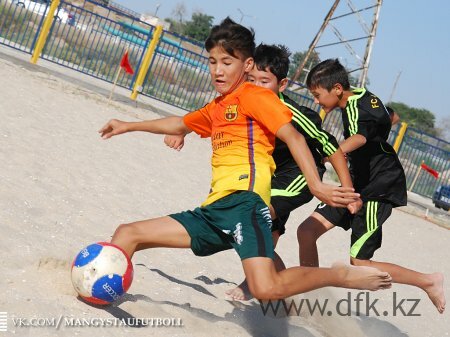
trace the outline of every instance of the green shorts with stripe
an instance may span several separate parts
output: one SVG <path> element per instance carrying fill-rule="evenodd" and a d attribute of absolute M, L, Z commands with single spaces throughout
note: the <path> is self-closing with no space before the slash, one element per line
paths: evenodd
<path fill-rule="evenodd" d="M 257 193 L 246 191 L 238 191 L 204 207 L 199 207 L 194 210 L 168 215 L 184 226 L 191 238 L 191 248 L 195 255 L 206 256 L 228 249 L 234 248 L 241 259 L 256 257 L 268 257 L 274 259 L 274 249 L 271 232 L 272 221 L 269 208 Z"/>
<path fill-rule="evenodd" d="M 351 241 L 350 256 L 354 258 L 366 260 L 371 259 L 377 249 L 381 247 L 382 239 L 382 225 L 392 213 L 392 204 L 379 201 L 365 201 L 362 208 L 357 214 L 353 215 L 345 208 L 336 208 L 323 204 L 319 204 L 315 211 L 323 216 L 335 226 L 341 227 L 346 230 L 352 228 Z"/>

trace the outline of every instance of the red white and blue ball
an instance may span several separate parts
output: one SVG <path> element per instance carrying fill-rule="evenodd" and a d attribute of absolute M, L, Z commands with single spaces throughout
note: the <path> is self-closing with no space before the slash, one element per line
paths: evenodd
<path fill-rule="evenodd" d="M 94 304 L 108 304 L 114 302 L 128 290 L 131 284 L 133 276 L 133 267 L 131 261 L 125 252 L 119 247 L 110 243 L 104 242 L 98 242 L 83 248 L 75 258 L 72 267 L 72 271 L 71 275 L 74 288 L 83 299 Z"/>

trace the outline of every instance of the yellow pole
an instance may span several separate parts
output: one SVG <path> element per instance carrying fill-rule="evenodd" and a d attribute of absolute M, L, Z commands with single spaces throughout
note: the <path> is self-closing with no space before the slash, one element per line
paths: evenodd
<path fill-rule="evenodd" d="M 397 153 L 399 149 L 402 142 L 407 129 L 408 124 L 404 122 L 402 122 L 400 127 L 399 132 L 395 140 L 393 148 Z"/>
<path fill-rule="evenodd" d="M 46 42 L 49 31 L 54 18 L 54 15 L 58 6 L 59 6 L 60 0 L 53 0 L 51 3 L 49 10 L 46 17 L 36 44 L 32 55 L 31 62 L 31 63 L 36 64 L 39 57 Z"/>
<path fill-rule="evenodd" d="M 140 68 L 138 72 L 137 78 L 131 95 L 131 99 L 136 100 L 138 94 L 142 89 L 142 85 L 149 68 L 151 60 L 153 55 L 162 33 L 163 27 L 160 25 L 158 25 L 155 30 L 153 37 L 150 43 Z"/>
<path fill-rule="evenodd" d="M 322 120 L 322 122 L 324 121 L 326 114 L 326 113 L 322 108 L 319 113 L 319 115 Z"/>

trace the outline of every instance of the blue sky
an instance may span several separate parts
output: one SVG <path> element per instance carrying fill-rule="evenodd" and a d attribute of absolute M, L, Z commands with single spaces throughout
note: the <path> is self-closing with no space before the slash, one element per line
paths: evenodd
<path fill-rule="evenodd" d="M 384 0 L 382 6 L 368 74 L 370 83 L 368 88 L 387 103 L 393 92 L 393 101 L 402 102 L 412 107 L 428 109 L 435 114 L 437 120 L 436 127 L 443 118 L 450 119 L 450 109 L 445 99 L 450 93 L 450 26 L 448 22 L 450 15 L 450 1 L 425 0 Z M 162 18 L 173 17 L 173 10 L 177 4 L 183 3 L 187 11 L 185 19 L 190 20 L 192 12 L 199 11 L 214 17 L 214 23 L 218 23 L 228 15 L 234 20 L 255 29 L 257 42 L 286 44 L 293 53 L 306 50 L 319 29 L 334 0 L 292 0 L 288 1 L 234 0 L 221 1 L 207 0 L 165 0 L 153 1 L 131 0 L 114 0 L 117 2 L 139 12 L 154 13 L 159 3 L 158 16 Z M 366 36 L 356 14 L 340 19 L 334 20 L 333 24 L 346 39 L 356 38 Z M 334 47 L 326 47 L 318 49 L 321 59 L 341 57 L 341 62 L 349 68 L 354 69 L 359 61 L 342 45 Z M 320 41 L 319 45 L 338 41 L 329 25 Z M 362 58 L 364 54 L 366 39 L 350 44 L 355 52 Z M 374 4 L 376 0 L 351 0 L 356 9 L 362 9 Z M 334 16 L 350 12 L 347 0 L 341 0 Z M 370 26 L 372 21 L 373 9 L 361 12 L 361 18 Z M 401 73 L 395 90 L 393 91 L 395 81 L 400 71 Z"/>

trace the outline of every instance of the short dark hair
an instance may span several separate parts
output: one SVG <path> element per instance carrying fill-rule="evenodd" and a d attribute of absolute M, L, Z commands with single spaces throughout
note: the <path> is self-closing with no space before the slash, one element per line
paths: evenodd
<path fill-rule="evenodd" d="M 223 48 L 226 52 L 234 57 L 238 57 L 237 52 L 245 59 L 253 56 L 255 51 L 255 34 L 252 28 L 249 29 L 235 22 L 228 17 L 227 16 L 219 25 L 213 26 L 209 35 L 205 42 L 205 47 L 208 52 L 214 47 L 219 46 Z"/>
<path fill-rule="evenodd" d="M 286 46 L 282 45 L 267 45 L 262 43 L 256 47 L 254 57 L 255 64 L 258 70 L 265 71 L 267 67 L 274 74 L 279 81 L 287 77 L 290 62 L 289 58 L 291 54 L 289 50 Z"/>
<path fill-rule="evenodd" d="M 350 90 L 350 86 L 348 74 L 344 66 L 340 63 L 338 59 L 328 59 L 313 67 L 309 73 L 307 77 L 306 84 L 309 89 L 314 89 L 318 87 L 322 87 L 330 91 L 336 83 L 340 83 L 344 90 Z"/>

